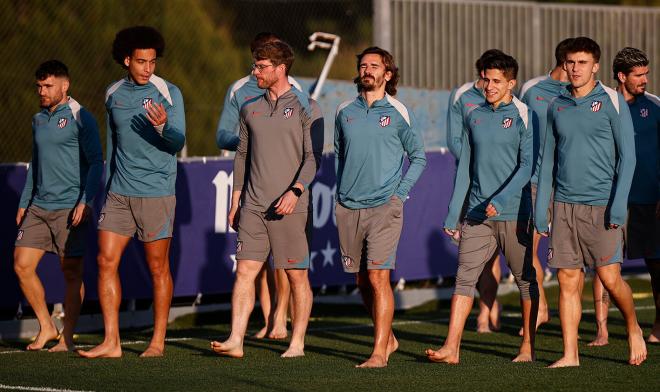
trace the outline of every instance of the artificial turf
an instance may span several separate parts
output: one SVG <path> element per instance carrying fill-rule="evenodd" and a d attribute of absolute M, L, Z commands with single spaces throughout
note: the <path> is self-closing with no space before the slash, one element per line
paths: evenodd
<path fill-rule="evenodd" d="M 489 334 L 476 334 L 474 312 L 470 318 L 463 339 L 460 365 L 430 364 L 423 354 L 425 348 L 438 346 L 446 336 L 449 301 L 436 301 L 396 314 L 394 330 L 401 347 L 391 358 L 386 369 L 355 369 L 354 365 L 364 360 L 371 351 L 372 331 L 364 310 L 357 306 L 315 305 L 306 342 L 306 357 L 287 359 L 278 358 L 288 344 L 284 341 L 246 339 L 244 359 L 220 358 L 209 350 L 209 340 L 226 337 L 229 331 L 229 312 L 189 315 L 175 321 L 169 328 L 166 357 L 143 359 L 138 358 L 150 336 L 150 330 L 122 332 L 124 356 L 120 359 L 83 360 L 72 353 L 18 352 L 27 342 L 0 342 L 0 388 L 22 386 L 77 390 L 111 391 L 120 390 L 196 391 L 257 390 L 282 391 L 311 390 L 345 391 L 378 390 L 498 391 L 563 390 L 606 390 L 629 388 L 638 391 L 660 391 L 660 345 L 648 345 L 648 359 L 640 368 L 627 365 L 627 342 L 623 321 L 618 311 L 610 311 L 610 344 L 605 347 L 587 347 L 586 343 L 596 336 L 590 285 L 584 289 L 584 313 L 580 327 L 580 344 L 581 364 L 580 368 L 548 369 L 544 367 L 561 357 L 561 332 L 556 311 L 550 323 L 541 327 L 537 336 L 537 359 L 535 363 L 517 364 L 509 362 L 516 354 L 520 339 L 517 335 L 520 324 L 518 298 L 515 294 L 499 297 L 504 306 L 501 332 Z M 648 280 L 630 279 L 630 283 L 636 295 L 637 314 L 643 329 L 648 333 L 655 313 Z M 97 344 L 102 338 L 100 334 L 80 335 L 78 344 Z M 551 309 L 557 309 L 557 286 L 547 288 Z M 259 312 L 254 312 L 251 330 L 259 326 Z"/>

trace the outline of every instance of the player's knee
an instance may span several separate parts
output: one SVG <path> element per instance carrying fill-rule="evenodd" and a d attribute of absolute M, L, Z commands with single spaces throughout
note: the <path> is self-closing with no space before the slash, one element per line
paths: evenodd
<path fill-rule="evenodd" d="M 385 286 L 389 287 L 390 283 L 390 270 L 369 270 L 368 275 L 369 283 L 376 289 L 381 289 L 385 287 Z"/>
<path fill-rule="evenodd" d="M 67 282 L 71 282 L 80 281 L 82 277 L 83 270 L 82 263 L 64 263 L 61 267 L 62 272 L 64 277 Z"/>
<path fill-rule="evenodd" d="M 36 268 L 33 267 L 23 262 L 19 259 L 15 259 L 14 264 L 14 270 L 16 274 L 19 278 L 24 278 L 36 273 Z"/>
<path fill-rule="evenodd" d="M 607 273 L 600 274 L 599 272 L 599 277 L 603 285 L 606 289 L 606 291 L 609 291 L 616 288 L 620 282 L 621 277 L 617 274 Z"/>
<path fill-rule="evenodd" d="M 100 273 L 104 273 L 116 271 L 118 267 L 119 261 L 110 255 L 105 253 L 100 252 L 97 256 L 97 263 Z"/>

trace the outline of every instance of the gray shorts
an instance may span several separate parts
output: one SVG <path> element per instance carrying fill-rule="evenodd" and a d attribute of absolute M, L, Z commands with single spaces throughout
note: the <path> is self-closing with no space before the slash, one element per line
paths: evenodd
<path fill-rule="evenodd" d="M 98 230 L 113 232 L 123 236 L 132 237 L 137 233 L 137 238 L 144 243 L 172 237 L 176 202 L 175 196 L 149 197 L 141 197 L 125 196 L 112 192 L 108 192 L 98 223 Z"/>
<path fill-rule="evenodd" d="M 15 247 L 24 247 L 40 249 L 45 251 L 54 253 L 62 257 L 83 257 L 85 248 L 86 233 L 89 222 L 82 222 L 77 226 L 73 228 L 70 224 L 71 216 L 73 209 L 46 210 L 32 204 L 26 211 L 23 220 L 20 225 L 15 243 Z"/>
<path fill-rule="evenodd" d="M 454 294 L 463 296 L 474 297 L 477 282 L 485 266 L 492 258 L 496 252 L 502 251 L 518 286 L 522 299 L 538 298 L 538 287 L 534 268 L 532 262 L 532 227 L 528 221 L 487 221 L 481 222 L 466 220 L 461 227 L 461 236 L 459 245 L 458 266 Z"/>
<path fill-rule="evenodd" d="M 373 208 L 349 209 L 336 202 L 335 208 L 336 220 L 342 257 L 342 264 L 345 272 L 352 273 L 368 270 L 386 269 L 393 270 L 395 266 L 396 251 L 403 224 L 403 203 L 398 197 L 394 197 L 384 204 Z"/>
<path fill-rule="evenodd" d="M 305 212 L 281 216 L 270 213 L 257 211 L 241 207 L 239 217 L 237 246 L 236 251 L 236 260 L 244 260 L 267 261 L 268 255 L 272 253 L 275 269 L 309 269 L 310 261 L 309 252 L 311 237 L 311 213 Z"/>
<path fill-rule="evenodd" d="M 628 218 L 626 226 L 626 254 L 629 259 L 637 259 L 641 258 L 650 259 L 660 259 L 660 220 L 656 218 L 656 205 L 644 205 L 630 204 L 628 207 Z"/>
<path fill-rule="evenodd" d="M 548 267 L 555 268 L 578 269 L 586 266 L 593 269 L 615 263 L 623 263 L 623 228 L 612 229 L 606 228 L 606 206 L 595 206 L 554 202 L 554 220 L 552 226 L 548 254 Z"/>

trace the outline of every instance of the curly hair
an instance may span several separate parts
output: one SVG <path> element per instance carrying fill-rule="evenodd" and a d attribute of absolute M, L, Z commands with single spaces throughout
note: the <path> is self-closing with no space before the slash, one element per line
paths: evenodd
<path fill-rule="evenodd" d="M 649 60 L 646 54 L 642 51 L 638 49 L 630 47 L 625 47 L 617 53 L 613 61 L 613 78 L 619 82 L 618 73 L 621 72 L 626 75 L 627 75 L 636 67 L 649 65 Z"/>
<path fill-rule="evenodd" d="M 155 49 L 157 57 L 163 57 L 165 46 L 165 42 L 163 37 L 158 30 L 149 26 L 134 26 L 121 30 L 116 35 L 112 47 L 112 55 L 114 60 L 123 67 L 125 68 L 124 59 L 132 55 L 134 50 L 139 49 Z"/>

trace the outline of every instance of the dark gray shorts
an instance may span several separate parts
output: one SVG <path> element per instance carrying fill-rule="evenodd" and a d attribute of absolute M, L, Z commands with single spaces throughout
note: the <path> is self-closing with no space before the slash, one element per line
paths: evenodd
<path fill-rule="evenodd" d="M 272 253 L 275 269 L 308 269 L 310 264 L 309 250 L 311 238 L 311 213 L 305 212 L 281 216 L 270 213 L 261 212 L 241 207 L 239 218 L 236 260 L 252 260 L 265 262 L 271 252 Z"/>
<path fill-rule="evenodd" d="M 175 195 L 159 197 L 141 197 L 125 196 L 112 192 L 108 192 L 98 223 L 98 230 L 108 231 L 132 238 L 137 232 L 137 238 L 144 243 L 172 237 L 176 200 Z"/>
<path fill-rule="evenodd" d="M 342 264 L 345 272 L 352 273 L 373 269 L 388 269 L 393 270 L 395 266 L 396 251 L 403 224 L 403 203 L 398 197 L 394 197 L 384 204 L 373 208 L 349 209 L 336 202 L 335 208 L 336 220 L 342 257 Z"/>
<path fill-rule="evenodd" d="M 586 266 L 590 268 L 602 267 L 610 264 L 623 262 L 623 228 L 612 229 L 606 228 L 606 206 L 595 206 L 554 202 L 554 220 L 552 225 L 548 255 L 548 266 L 552 268 L 558 268 L 577 269 Z"/>
<path fill-rule="evenodd" d="M 73 209 L 46 210 L 42 208 L 32 205 L 26 210 L 24 218 L 19 228 L 15 246 L 40 249 L 45 251 L 54 253 L 62 257 L 83 257 L 85 248 L 86 233 L 89 222 L 81 222 L 78 226 L 74 227 L 70 226 L 71 216 Z"/>
<path fill-rule="evenodd" d="M 523 299 L 538 298 L 538 288 L 534 268 L 532 262 L 532 227 L 528 221 L 489 221 L 481 222 L 466 220 L 461 227 L 461 235 L 459 246 L 458 267 L 454 294 L 463 296 L 474 297 L 476 284 L 485 266 L 492 258 L 496 252 L 502 251 L 518 286 Z"/>
<path fill-rule="evenodd" d="M 636 259 L 640 258 L 651 259 L 660 259 L 660 220 L 656 218 L 656 205 L 642 205 L 632 204 L 628 206 L 628 218 L 626 226 L 626 254 L 629 259 Z"/>

